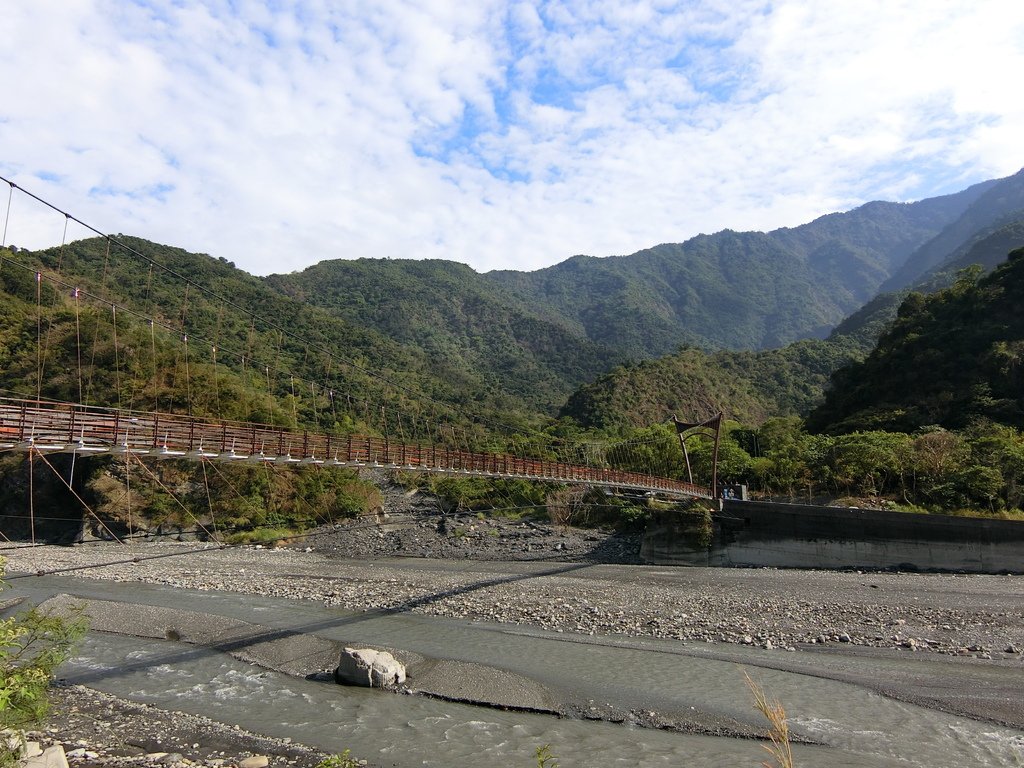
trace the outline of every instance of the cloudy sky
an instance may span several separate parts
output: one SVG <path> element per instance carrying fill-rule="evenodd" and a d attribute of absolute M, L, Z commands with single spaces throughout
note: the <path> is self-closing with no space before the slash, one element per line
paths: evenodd
<path fill-rule="evenodd" d="M 167 1 L 34 0 L 5 4 L 0 65 L 0 173 L 105 232 L 125 232 L 225 258 L 255 273 L 291 271 L 327 258 L 394 257 L 454 259 L 479 269 L 537 269 L 576 254 L 620 254 L 721 229 L 769 229 L 799 223 L 873 199 L 913 200 L 957 190 L 979 180 L 1011 174 L 1024 165 L 1024 98 L 1024 4 L 1018 0 L 705 0 L 697 2 L 430 0 Z M 15 193 L 6 242 L 26 246 L 59 244 L 65 223 Z M 0 187 L 0 216 L 7 209 L 7 185 Z"/>

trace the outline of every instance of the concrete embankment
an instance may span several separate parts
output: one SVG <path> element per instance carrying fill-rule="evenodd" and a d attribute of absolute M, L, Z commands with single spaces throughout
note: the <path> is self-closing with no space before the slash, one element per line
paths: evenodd
<path fill-rule="evenodd" d="M 761 502 L 725 501 L 722 510 L 711 514 L 710 520 L 664 513 L 649 525 L 640 554 L 644 560 L 658 564 L 713 566 L 762 566 L 808 568 L 851 568 L 1003 573 L 1024 573 L 1024 523 L 1013 521 L 902 513 L 890 511 Z"/>

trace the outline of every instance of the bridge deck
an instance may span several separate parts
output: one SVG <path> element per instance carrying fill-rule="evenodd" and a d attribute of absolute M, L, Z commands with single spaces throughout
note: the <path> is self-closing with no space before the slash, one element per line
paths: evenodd
<path fill-rule="evenodd" d="M 227 462 L 354 467 L 373 466 L 415 471 L 548 481 L 640 490 L 679 496 L 710 498 L 709 489 L 675 480 L 638 473 L 498 454 L 454 450 L 445 446 L 393 442 L 387 438 L 357 435 L 338 436 L 249 423 L 201 419 L 184 415 L 120 410 L 50 402 L 0 398 L 0 450 L 88 454 L 128 454 L 168 459 L 211 460 Z"/>

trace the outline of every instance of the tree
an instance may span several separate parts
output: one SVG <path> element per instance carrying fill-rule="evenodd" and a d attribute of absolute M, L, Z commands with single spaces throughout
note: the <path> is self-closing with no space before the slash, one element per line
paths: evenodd
<path fill-rule="evenodd" d="M 832 450 L 831 465 L 837 485 L 849 493 L 876 495 L 893 490 L 904 490 L 907 471 L 911 464 L 912 450 L 912 440 L 908 435 L 878 431 L 854 433 L 837 437 Z"/>
<path fill-rule="evenodd" d="M 63 618 L 33 609 L 0 621 L 0 729 L 20 729 L 40 721 L 48 709 L 47 691 L 55 669 L 69 656 L 74 645 L 86 630 L 85 620 L 79 615 Z M 15 764 L 19 752 L 4 741 L 0 746 L 0 767 Z M 0 577 L 4 562 L 0 557 Z M 0 581 L 0 589 L 7 585 Z"/>

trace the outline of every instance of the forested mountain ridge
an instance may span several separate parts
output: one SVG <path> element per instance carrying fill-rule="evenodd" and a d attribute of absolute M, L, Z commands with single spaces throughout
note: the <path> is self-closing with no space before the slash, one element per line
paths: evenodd
<path fill-rule="evenodd" d="M 729 419 L 755 426 L 775 416 L 803 416 L 819 403 L 824 389 L 835 370 L 865 354 L 866 350 L 858 340 L 846 337 L 828 340 L 802 340 L 774 350 L 706 352 L 695 348 L 686 348 L 659 358 L 621 366 L 576 390 L 570 397 L 559 415 L 572 419 L 585 428 L 624 433 L 647 424 L 663 422 L 674 414 L 684 418 L 703 418 L 720 411 Z"/>
<path fill-rule="evenodd" d="M 724 231 L 615 258 L 573 257 L 553 267 L 529 273 L 502 271 L 480 274 L 465 265 L 440 260 L 368 259 L 325 261 L 300 272 L 264 278 L 272 288 L 463 369 L 476 372 L 491 392 L 509 392 L 550 410 L 580 386 L 560 412 L 588 426 L 622 428 L 715 402 L 739 418 L 756 422 L 775 414 L 805 414 L 818 403 L 833 370 L 867 353 L 892 316 L 899 297 L 877 300 L 873 309 L 861 310 L 880 284 L 900 268 L 908 256 L 956 221 L 1002 182 L 993 179 L 954 194 L 906 204 L 873 201 L 851 211 L 823 216 L 805 225 L 765 233 Z M 785 344 L 806 337 L 823 337 L 852 312 L 860 311 L 826 342 L 808 341 L 788 348 Z M 769 350 L 707 357 L 692 348 Z M 624 361 L 668 354 L 667 360 L 615 368 Z"/>
<path fill-rule="evenodd" d="M 298 273 L 257 278 L 222 260 L 132 238 L 122 239 L 175 270 L 294 330 L 356 364 L 346 371 L 356 391 L 373 389 L 361 368 L 377 371 L 421 393 L 423 402 L 436 399 L 537 421 L 555 413 L 575 389 L 588 383 L 588 395 L 606 403 L 595 410 L 579 393 L 563 412 L 602 414 L 591 423 L 621 423 L 610 400 L 598 394 L 597 379 L 622 363 L 684 348 L 678 359 L 648 366 L 622 367 L 634 379 L 645 372 L 675 377 L 674 394 L 659 399 L 652 385 L 635 383 L 634 402 L 642 391 L 652 402 L 641 409 L 644 419 L 666 411 L 669 404 L 690 402 L 678 384 L 688 379 L 681 362 L 707 370 L 699 376 L 738 415 L 802 414 L 815 405 L 831 370 L 867 351 L 884 321 L 880 311 L 869 326 L 845 329 L 829 342 L 807 341 L 791 348 L 783 346 L 788 340 L 825 336 L 842 317 L 840 306 L 860 307 L 864 298 L 909 252 L 986 199 L 1008 200 L 1004 184 L 993 180 L 955 194 L 908 204 L 875 202 L 846 213 L 830 214 L 802 226 L 766 233 L 725 231 L 614 258 L 577 257 L 535 273 L 499 272 L 482 274 L 455 262 L 375 259 L 324 262 Z M 125 301 L 175 321 L 187 319 L 197 335 L 275 350 L 274 366 L 316 379 L 315 367 L 331 366 L 330 353 L 310 363 L 308 351 L 279 332 L 259 331 L 254 339 L 244 312 L 170 287 L 139 264 L 105 263 L 101 240 L 88 240 L 30 255 L 46 266 L 62 261 L 64 270 L 95 286 L 114 280 Z M 698 364 L 699 354 L 686 348 L 755 350 L 768 346 L 769 352 L 728 352 Z"/>
<path fill-rule="evenodd" d="M 555 266 L 533 272 L 499 271 L 480 274 L 464 265 L 439 260 L 371 259 L 325 261 L 300 272 L 266 277 L 266 282 L 276 290 L 317 305 L 404 344 L 411 344 L 477 370 L 496 386 L 521 391 L 532 376 L 549 404 L 623 359 L 651 358 L 690 345 L 708 349 L 768 349 L 803 338 L 824 338 L 835 325 L 870 299 L 911 253 L 958 219 L 998 182 L 990 180 L 953 194 L 910 203 L 872 202 L 851 211 L 826 215 L 804 225 L 766 233 L 725 231 L 695 237 L 683 243 L 664 244 L 626 256 L 603 257 L 575 256 Z"/>
<path fill-rule="evenodd" d="M 551 267 L 530 273 L 506 271 L 487 273 L 487 277 L 501 283 L 527 301 L 566 317 L 591 339 L 653 357 L 688 344 L 714 349 L 761 349 L 778 347 L 801 338 L 823 338 L 839 321 L 865 303 L 911 252 L 958 218 L 997 182 L 983 182 L 959 193 L 907 204 L 874 202 L 845 213 L 829 214 L 802 226 L 764 233 L 724 231 L 695 237 L 683 243 L 661 245 L 627 256 L 602 258 L 578 256 Z"/>
<path fill-rule="evenodd" d="M 540 314 L 464 264 L 440 260 L 360 259 L 322 262 L 298 273 L 266 277 L 267 285 L 295 299 L 326 310 L 352 324 L 374 330 L 403 345 L 407 345 L 444 364 L 475 372 L 490 390 L 513 394 L 547 412 L 561 404 L 568 393 L 582 381 L 590 380 L 624 357 L 622 353 L 594 342 L 572 329 L 568 322 Z"/>
<path fill-rule="evenodd" d="M 929 271 L 910 289 L 880 293 L 836 326 L 829 338 L 839 336 L 856 337 L 869 350 L 896 316 L 898 308 L 911 290 L 926 293 L 932 293 L 952 285 L 961 271 L 977 265 L 981 267 L 983 273 L 990 272 L 1006 259 L 1008 253 L 1024 245 L 1024 211 L 1020 211 L 1021 217 L 1006 224 L 984 229 L 954 251 L 945 262 Z"/>
<path fill-rule="evenodd" d="M 860 360 L 875 349 L 903 308 L 910 291 L 881 293 L 835 327 L 827 340 L 803 340 L 777 349 L 754 352 L 720 351 L 708 354 L 689 348 L 651 361 L 619 367 L 575 391 L 561 412 L 592 428 L 637 427 L 646 419 L 666 418 L 669 413 L 710 413 L 721 410 L 730 418 L 749 424 L 757 424 L 772 416 L 806 416 L 821 403 L 834 372 Z M 957 275 L 969 274 L 973 279 L 1000 266 L 1012 249 L 1024 246 L 1024 220 L 976 238 L 957 251 L 950 260 L 918 286 L 911 303 L 921 300 L 921 293 L 934 293 L 954 284 Z M 876 421 L 859 418 L 841 429 L 898 428 L 901 422 L 880 415 Z M 888 391 L 888 384 L 880 377 L 859 386 L 862 405 Z M 853 366 L 852 373 L 839 375 L 848 387 L 862 375 L 860 366 Z M 971 407 L 967 411 L 1001 420 L 999 412 Z M 1007 326 L 1011 341 L 1024 335 L 1024 329 Z M 915 367 L 920 361 L 903 361 L 899 365 Z M 978 361 L 961 361 L 966 371 Z M 921 344 L 928 344 L 928 335 L 922 331 Z M 819 428 L 834 428 L 814 421 Z M 911 418 L 910 426 L 920 425 Z M 905 391 L 896 385 L 897 394 Z"/>
<path fill-rule="evenodd" d="M 261 371 L 264 384 L 254 381 L 270 398 L 286 399 L 292 395 L 294 376 L 308 392 L 311 384 L 335 389 L 341 394 L 380 403 L 401 399 L 409 408 L 429 411 L 437 402 L 448 403 L 454 414 L 472 403 L 474 412 L 495 415 L 502 413 L 535 414 L 540 410 L 532 397 L 521 399 L 506 391 L 498 391 L 475 370 L 394 340 L 372 328 L 350 322 L 326 310 L 274 291 L 261 279 L 236 268 L 227 261 L 123 235 L 117 240 L 144 255 L 143 259 L 116 246 L 109 250 L 105 239 L 92 238 L 37 252 L 21 250 L 9 255 L 3 269 L 10 277 L 39 268 L 89 292 L 177 330 L 192 340 L 193 365 L 211 360 L 211 348 L 216 346 L 219 369 Z M 212 394 L 199 389 L 196 407 L 203 413 L 202 399 Z M 12 331 L 24 344 L 37 339 Z M 112 333 L 109 324 L 95 332 Z M 207 413 L 226 416 L 211 407 Z M 159 266 L 147 267 L 146 257 Z"/>
<path fill-rule="evenodd" d="M 843 368 L 836 373 L 822 405 L 808 419 L 808 427 L 816 431 L 839 432 L 872 429 L 909 432 L 923 427 L 961 428 L 981 418 L 1019 429 L 1024 428 L 1024 247 L 1011 252 L 1006 262 L 979 280 L 978 272 L 962 274 L 953 286 L 928 296 L 912 291 L 900 305 L 896 320 L 880 339 L 876 348 L 862 361 Z"/>
<path fill-rule="evenodd" d="M 881 291 L 893 291 L 908 287 L 925 278 L 929 272 L 939 267 L 959 249 L 970 244 L 972 239 L 989 234 L 1015 221 L 1024 219 L 1024 168 L 1014 175 L 988 183 L 984 190 L 967 208 L 936 235 L 911 254 L 890 279 L 881 286 Z"/>

